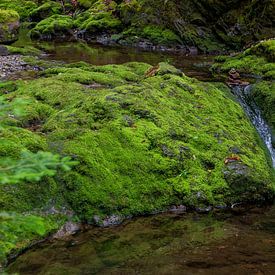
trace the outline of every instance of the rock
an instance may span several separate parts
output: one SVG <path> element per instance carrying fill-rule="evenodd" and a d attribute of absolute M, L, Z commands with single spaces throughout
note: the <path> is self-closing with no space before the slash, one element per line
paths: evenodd
<path fill-rule="evenodd" d="M 189 47 L 188 48 L 189 55 L 198 55 L 198 48 L 193 46 Z"/>
<path fill-rule="evenodd" d="M 96 225 L 103 227 L 107 227 L 121 224 L 123 222 L 124 218 L 121 216 L 113 214 L 114 215 L 108 216 L 103 219 L 100 217 L 96 215 L 93 218 L 94 221 Z"/>
<path fill-rule="evenodd" d="M 0 8 L 0 43 L 11 43 L 17 40 L 18 38 L 20 24 L 19 19 L 20 19 L 18 13 L 12 10 L 1 10 Z"/>
<path fill-rule="evenodd" d="M 31 70 L 32 71 L 37 71 L 42 69 L 37 66 L 33 66 L 29 65 L 24 61 L 23 60 L 21 55 L 11 55 L 1 56 L 1 53 L 0 56 L 0 79 L 4 79 L 8 78 L 14 74 L 18 72 Z M 1 48 L 0 46 L 0 50 L 1 52 Z"/>
<path fill-rule="evenodd" d="M 202 214 L 206 214 L 212 211 L 213 209 L 213 207 L 211 206 L 207 206 L 209 207 L 197 207 L 196 210 L 197 212 Z"/>
<path fill-rule="evenodd" d="M 0 45 L 0 56 L 7 56 L 9 53 L 8 49 L 6 49 L 8 48 L 3 45 Z"/>
<path fill-rule="evenodd" d="M 67 222 L 53 235 L 54 240 L 55 239 L 62 239 L 70 236 L 76 233 L 81 230 L 81 225 L 79 223 Z"/>
<path fill-rule="evenodd" d="M 170 212 L 177 213 L 185 213 L 187 211 L 187 207 L 183 205 L 178 205 L 180 206 L 173 205 L 169 210 Z"/>

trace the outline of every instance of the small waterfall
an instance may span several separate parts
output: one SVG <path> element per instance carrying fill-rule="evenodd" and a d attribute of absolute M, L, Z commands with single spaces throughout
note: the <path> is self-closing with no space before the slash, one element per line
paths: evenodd
<path fill-rule="evenodd" d="M 261 112 L 255 102 L 251 99 L 250 94 L 252 87 L 252 85 L 245 86 L 247 87 L 236 86 L 232 88 L 232 91 L 239 101 L 246 113 L 257 130 L 262 139 L 266 145 L 267 148 L 270 153 L 272 160 L 273 166 L 275 169 L 275 149 L 272 144 L 272 138 L 271 129 L 263 118 Z"/>

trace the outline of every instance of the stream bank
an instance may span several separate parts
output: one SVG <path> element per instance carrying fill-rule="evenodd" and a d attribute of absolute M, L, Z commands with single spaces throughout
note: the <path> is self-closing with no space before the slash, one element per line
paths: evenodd
<path fill-rule="evenodd" d="M 20 196 L 25 199 L 33 188 L 29 186 L 16 190 L 3 190 L 5 209 L 16 209 L 13 203 L 20 204 L 26 212 L 34 207 L 50 208 L 53 203 L 61 206 L 65 201 L 72 205 L 77 214 L 84 220 L 104 220 L 104 216 L 123 212 L 126 217 L 152 212 L 170 205 L 186 205 L 203 209 L 213 205 L 234 205 L 252 198 L 259 202 L 272 201 L 272 174 L 263 149 L 252 127 L 241 109 L 230 97 L 228 89 L 220 84 L 201 82 L 183 75 L 179 70 L 168 64 L 163 63 L 151 65 L 133 62 L 119 65 L 95 66 L 82 62 L 73 64 L 61 64 L 53 66 L 41 73 L 38 79 L 29 80 L 24 83 L 17 81 L 8 94 L 12 97 L 27 96 L 34 104 L 28 106 L 27 116 L 14 120 L 5 134 L 9 136 L 10 144 L 5 145 L 14 152 L 20 148 L 51 150 L 64 154 L 68 154 L 79 160 L 83 166 L 79 167 L 67 177 L 60 176 L 56 179 L 66 183 L 60 190 L 57 182 L 49 181 L 50 187 L 38 187 L 44 201 L 37 202 L 33 193 L 29 201 L 21 201 Z M 95 166 L 99 159 L 113 172 L 108 175 L 108 170 L 102 171 L 102 167 Z M 225 166 L 225 160 L 230 161 L 232 153 L 240 156 L 231 163 Z M 93 181 L 94 176 L 104 184 L 104 190 Z M 228 189 L 219 173 L 223 173 L 232 190 Z M 130 183 L 128 171 L 135 176 L 135 184 Z M 112 149 L 124 147 L 113 155 Z M 109 139 L 110 129 L 117 130 Z M 120 200 L 121 194 L 131 202 Z M 14 135 L 14 123 L 19 126 Z M 169 122 L 163 114 L 169 114 Z M 125 163 L 125 158 L 129 160 L 129 167 Z M 111 166 L 119 161 L 119 167 Z M 114 173 L 119 173 L 118 177 L 113 178 Z M 156 111 L 163 105 L 164 110 Z M 257 170 L 251 172 L 250 166 Z M 223 110 L 226 103 L 228 110 Z M 133 137 L 138 139 L 131 143 Z M 14 199 L 14 191 L 18 194 Z M 149 158 L 151 163 L 147 168 Z M 79 186 L 74 185 L 79 180 Z M 133 191 L 138 200 L 133 197 Z M 136 202 L 142 200 L 142 205 Z M 117 186 L 117 179 L 121 180 Z M 205 181 L 210 184 L 204 186 Z M 146 184 L 140 187 L 145 180 Z M 52 201 L 51 196 L 57 200 Z M 150 175 L 150 181 L 146 181 Z"/>

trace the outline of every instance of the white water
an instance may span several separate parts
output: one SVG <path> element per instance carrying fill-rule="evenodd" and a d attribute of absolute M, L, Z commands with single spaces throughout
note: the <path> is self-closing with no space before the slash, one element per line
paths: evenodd
<path fill-rule="evenodd" d="M 240 103 L 249 117 L 251 121 L 257 130 L 259 134 L 264 142 L 271 156 L 271 157 L 274 169 L 275 167 L 275 149 L 272 145 L 272 138 L 271 129 L 263 118 L 261 112 L 258 107 L 249 96 L 253 85 L 249 85 L 244 88 L 240 86 L 237 86 L 232 89 L 233 92 L 238 99 Z"/>

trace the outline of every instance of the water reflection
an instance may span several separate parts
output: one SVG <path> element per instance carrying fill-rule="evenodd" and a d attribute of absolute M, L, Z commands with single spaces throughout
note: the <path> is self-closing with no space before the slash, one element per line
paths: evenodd
<path fill-rule="evenodd" d="M 171 215 L 167 214 L 134 219 L 114 228 L 91 228 L 87 231 L 79 234 L 66 241 L 58 241 L 45 243 L 31 250 L 20 257 L 9 267 L 9 271 L 25 274 L 155 274 L 274 274 L 275 268 L 275 208 L 264 213 L 257 209 L 250 213 L 226 217 L 201 216 L 192 214 L 178 215 Z"/>

